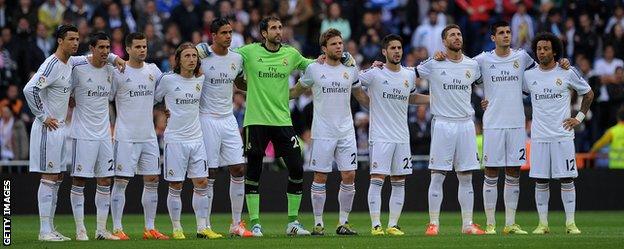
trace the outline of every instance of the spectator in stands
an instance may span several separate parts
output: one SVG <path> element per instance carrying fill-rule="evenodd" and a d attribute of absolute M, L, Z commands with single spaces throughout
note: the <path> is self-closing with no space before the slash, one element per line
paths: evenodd
<path fill-rule="evenodd" d="M 343 41 L 346 42 L 350 40 L 351 34 L 351 28 L 350 24 L 348 20 L 342 18 L 342 10 L 340 5 L 338 2 L 334 2 L 329 5 L 326 18 L 323 19 L 321 25 L 320 34 L 331 28 L 337 29 L 342 35 Z"/>
<path fill-rule="evenodd" d="M 7 0 L 0 0 L 0 28 L 6 27 L 10 27 L 11 25 L 11 17 L 10 12 L 7 6 L 6 1 Z"/>
<path fill-rule="evenodd" d="M 20 119 L 15 117 L 9 107 L 0 104 L 0 160 L 28 160 L 29 140 L 24 122 Z"/>
<path fill-rule="evenodd" d="M 411 151 L 413 155 L 427 155 L 429 154 L 431 138 L 431 120 L 427 112 L 427 107 L 421 105 L 419 106 L 410 106 L 410 110 L 416 109 L 415 113 L 411 113 L 409 126 Z"/>
<path fill-rule="evenodd" d="M 242 133 L 244 115 L 245 111 L 245 95 L 240 92 L 235 92 L 233 98 L 233 114 L 237 121 L 239 129 Z"/>
<path fill-rule="evenodd" d="M 167 26 L 165 36 L 165 43 L 168 43 L 171 47 L 175 48 L 180 44 L 181 44 L 183 38 L 181 36 L 180 30 L 177 24 L 173 23 L 171 23 Z"/>
<path fill-rule="evenodd" d="M 624 26 L 624 7 L 621 5 L 617 5 L 614 10 L 613 12 L 613 16 L 610 17 L 605 27 L 605 32 L 603 33 L 607 34 L 611 32 L 612 28 L 616 25 Z"/>
<path fill-rule="evenodd" d="M 19 0 L 19 6 L 13 11 L 12 16 L 12 20 L 18 20 L 25 17 L 29 24 L 30 27 L 34 27 L 38 21 L 38 19 L 36 10 L 37 9 L 32 6 L 32 1 L 30 0 Z M 14 23 L 15 26 L 18 23 Z"/>
<path fill-rule="evenodd" d="M 594 115 L 592 122 L 593 129 L 592 131 L 593 139 L 595 139 L 606 131 L 607 128 L 615 124 L 616 120 L 613 114 L 618 110 L 622 102 L 621 90 L 622 88 L 622 80 L 615 74 L 618 67 L 624 67 L 624 62 L 620 59 L 614 58 L 614 48 L 610 45 L 606 45 L 603 52 L 603 58 L 597 60 L 594 64 L 593 72 L 596 77 L 590 80 L 589 82 L 592 87 L 598 94 L 596 102 L 592 107 L 592 112 Z"/>
<path fill-rule="evenodd" d="M 166 19 L 170 18 L 172 12 L 174 8 L 180 4 L 180 0 L 157 0 L 155 1 L 157 10 L 162 16 L 162 17 Z M 202 1 L 202 5 L 204 2 L 206 1 Z"/>
<path fill-rule="evenodd" d="M 358 155 L 369 155 L 369 145 L 368 141 L 369 137 L 368 133 L 369 129 L 369 114 L 365 112 L 357 112 L 354 117 L 354 121 L 356 136 L 356 140 Z"/>
<path fill-rule="evenodd" d="M 609 168 L 614 169 L 624 169 L 624 109 L 620 108 L 616 115 L 618 120 L 617 124 L 608 129 L 604 134 L 592 147 L 590 152 L 594 158 L 595 154 L 602 148 L 608 145 L 609 147 L 609 151 L 608 155 L 609 159 Z"/>
<path fill-rule="evenodd" d="M 128 32 L 136 32 L 140 29 L 139 28 L 137 20 L 137 15 L 136 11 L 132 5 L 132 0 L 121 0 L 121 16 L 122 16 Z"/>
<path fill-rule="evenodd" d="M 615 50 L 615 57 L 624 60 L 624 25 L 617 24 L 616 23 L 611 30 L 611 32 L 606 35 L 603 41 L 604 44 L 607 44 L 612 45 Z"/>
<path fill-rule="evenodd" d="M 95 32 L 100 32 L 109 33 L 109 28 L 107 23 L 104 17 L 102 16 L 95 16 L 92 21 L 92 33 Z"/>
<path fill-rule="evenodd" d="M 15 80 L 16 68 L 17 67 L 16 62 L 12 58 L 11 52 L 4 48 L 2 40 L 0 40 L 0 86 L 8 85 L 8 83 Z"/>
<path fill-rule="evenodd" d="M 79 46 L 76 55 L 84 55 L 88 54 L 89 50 L 89 40 L 90 28 L 86 19 L 80 19 L 76 25 L 78 29 L 79 39 Z"/>
<path fill-rule="evenodd" d="M 145 30 L 147 25 L 151 24 L 153 27 L 154 34 L 159 37 L 163 37 L 163 28 L 164 20 L 162 19 L 157 11 L 156 4 L 153 0 L 149 0 L 145 5 L 144 11 L 139 17 L 139 24 L 141 29 Z"/>
<path fill-rule="evenodd" d="M 155 63 L 159 66 L 162 61 L 166 57 L 165 52 L 163 49 L 164 41 L 160 36 L 156 35 L 156 31 L 155 26 L 151 23 L 147 23 L 144 27 L 144 31 L 143 31 L 146 36 L 148 42 L 147 45 L 148 46 L 147 53 L 147 57 L 146 61 L 151 63 Z"/>
<path fill-rule="evenodd" d="M 521 48 L 525 50 L 530 54 L 531 52 L 531 42 L 535 34 L 534 27 L 534 22 L 533 18 L 527 12 L 528 7 L 530 4 L 524 2 L 532 2 L 529 0 L 517 2 L 517 11 L 513 16 L 511 21 L 512 37 L 512 48 Z M 505 0 L 504 2 L 510 2 L 509 0 Z"/>
<path fill-rule="evenodd" d="M 231 43 L 230 48 L 234 49 L 235 48 L 241 47 L 245 44 L 245 40 L 243 35 L 245 28 L 242 22 L 238 21 L 232 23 L 233 28 L 232 39 Z"/>
<path fill-rule="evenodd" d="M 363 66 L 361 65 L 363 62 L 364 58 L 359 52 L 357 43 L 354 41 L 352 40 L 347 42 L 347 46 L 346 47 L 348 52 L 352 55 L 356 62 L 356 66 L 357 65 Z"/>
<path fill-rule="evenodd" d="M 527 9 L 532 9 L 533 7 L 533 0 L 502 0 L 503 16 L 504 21 L 509 21 L 516 13 L 520 12 L 520 8 L 524 8 L 524 10 L 525 14 Z M 512 29 L 512 34 L 514 33 Z"/>
<path fill-rule="evenodd" d="M 418 26 L 416 30 L 413 34 L 411 44 L 412 48 L 417 48 L 424 47 L 427 51 L 427 56 L 432 56 L 435 52 L 444 50 L 444 46 L 441 37 L 442 30 L 444 29 L 444 26 L 439 24 L 438 20 L 439 18 L 438 14 L 435 10 L 431 9 L 428 12 L 428 22 L 424 22 Z"/>
<path fill-rule="evenodd" d="M 78 23 L 79 19 L 90 20 L 91 20 L 94 11 L 92 6 L 91 6 L 83 0 L 73 0 L 71 5 L 69 7 L 65 12 L 64 14 L 66 19 L 72 20 L 73 23 Z"/>
<path fill-rule="evenodd" d="M 495 9 L 495 0 L 455 0 L 456 3 L 468 16 L 467 20 L 461 21 L 462 25 L 468 36 L 464 42 L 467 42 L 467 56 L 474 56 L 484 50 L 484 46 L 489 39 L 484 39 L 489 36 L 487 34 L 488 22 L 490 18 L 490 12 Z M 465 19 L 467 17 L 461 17 Z"/>
<path fill-rule="evenodd" d="M 233 6 L 234 10 L 235 20 L 242 23 L 243 25 L 247 25 L 249 22 L 250 17 L 248 12 L 246 10 L 244 0 L 234 0 L 234 4 Z"/>
<path fill-rule="evenodd" d="M 38 23 L 36 27 L 36 39 L 35 37 L 37 47 L 41 50 L 46 58 L 50 56 L 53 51 L 51 50 L 55 47 L 54 46 L 55 41 L 53 39 L 49 34 L 48 27 L 43 23 Z"/>
<path fill-rule="evenodd" d="M 126 52 L 124 46 L 124 37 L 125 37 L 123 28 L 119 27 L 112 29 L 110 48 L 111 53 L 112 53 L 122 58 L 126 58 Z"/>
<path fill-rule="evenodd" d="M 53 33 L 63 20 L 63 15 L 66 9 L 59 1 L 55 0 L 48 0 L 38 8 L 38 16 L 39 22 L 43 24 L 47 28 L 48 32 L 48 36 L 52 35 Z"/>
<path fill-rule="evenodd" d="M 125 31 L 129 30 L 129 28 L 126 23 L 121 13 L 119 5 L 115 3 L 111 3 L 108 7 L 107 17 L 107 21 L 108 27 L 113 33 L 116 28 L 121 28 Z"/>
<path fill-rule="evenodd" d="M 203 12 L 201 33 L 203 38 L 201 38 L 209 43 L 213 42 L 212 41 L 212 35 L 211 26 L 212 22 L 215 18 L 215 14 L 214 11 L 210 10 L 204 10 Z"/>
<path fill-rule="evenodd" d="M 170 20 L 178 25 L 180 34 L 181 34 L 183 40 L 190 40 L 192 32 L 200 28 L 201 26 L 201 14 L 200 8 L 196 7 L 192 0 L 181 0 L 181 3 L 176 7 L 172 11 Z"/>
<path fill-rule="evenodd" d="M 596 53 L 595 53 L 598 48 L 599 40 L 600 36 L 595 32 L 590 17 L 587 13 L 584 13 L 579 16 L 579 28 L 575 31 L 574 42 L 575 46 L 574 50 L 575 54 L 583 54 L 591 61 L 595 60 Z"/>

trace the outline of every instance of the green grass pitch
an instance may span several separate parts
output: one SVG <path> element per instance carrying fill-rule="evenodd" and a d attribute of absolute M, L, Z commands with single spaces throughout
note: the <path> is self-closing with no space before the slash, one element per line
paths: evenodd
<path fill-rule="evenodd" d="M 143 223 L 143 215 L 124 215 L 124 228 L 132 241 L 94 241 L 95 215 L 86 215 L 86 224 L 91 241 L 85 242 L 70 241 L 66 242 L 37 242 L 39 225 L 37 216 L 12 216 L 12 248 L 128 248 L 132 249 L 145 248 L 257 248 L 390 248 L 489 248 L 497 247 L 504 248 L 588 248 L 593 249 L 624 248 L 624 212 L 576 212 L 576 223 L 584 234 L 578 235 L 565 235 L 563 212 L 551 212 L 549 216 L 551 234 L 541 236 L 533 235 L 524 235 L 506 236 L 501 234 L 504 221 L 504 212 L 497 212 L 498 235 L 482 236 L 468 236 L 459 234 L 461 218 L 459 212 L 441 213 L 441 234 L 436 237 L 425 237 L 424 232 L 428 217 L 426 212 L 406 212 L 401 216 L 400 225 L 407 236 L 397 237 L 374 237 L 370 235 L 370 223 L 368 213 L 353 213 L 350 218 L 351 223 L 361 235 L 354 237 L 339 237 L 335 235 L 336 213 L 326 214 L 324 218 L 326 225 L 326 235 L 322 237 L 289 237 L 285 235 L 286 214 L 277 213 L 262 213 L 261 217 L 265 238 L 229 238 L 214 240 L 204 240 L 195 238 L 195 219 L 193 214 L 184 214 L 181 221 L 188 239 L 172 241 L 145 241 L 141 239 Z M 55 220 L 58 230 L 68 237 L 75 237 L 73 218 L 71 215 L 59 215 Z M 537 212 L 518 212 L 517 222 L 530 233 L 537 223 Z M 213 229 L 221 233 L 226 233 L 230 219 L 229 214 L 213 214 L 212 220 Z M 167 214 L 159 214 L 157 218 L 157 227 L 162 233 L 171 234 L 171 224 Z M 306 228 L 311 229 L 314 217 L 309 213 L 303 213 L 300 218 Z M 475 212 L 475 223 L 484 224 L 485 218 L 483 212 Z M 387 222 L 387 213 L 382 216 L 382 222 Z"/>

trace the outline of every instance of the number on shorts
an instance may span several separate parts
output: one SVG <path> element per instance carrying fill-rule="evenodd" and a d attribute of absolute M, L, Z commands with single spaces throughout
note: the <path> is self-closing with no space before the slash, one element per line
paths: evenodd
<path fill-rule="evenodd" d="M 521 153 L 522 153 L 519 159 L 520 160 L 526 160 L 526 152 L 525 148 L 523 148 L 518 151 Z"/>
<path fill-rule="evenodd" d="M 114 162 L 111 158 L 108 162 L 110 166 L 109 165 L 108 171 L 113 171 L 114 167 Z"/>
<path fill-rule="evenodd" d="M 356 159 L 356 153 L 352 153 L 351 155 L 352 159 L 351 163 L 352 165 L 356 165 L 357 164 Z"/>
<path fill-rule="evenodd" d="M 291 137 L 290 141 L 293 142 L 293 148 L 298 148 L 299 146 L 298 141 L 296 137 L 297 136 L 292 136 L 294 137 Z"/>
<path fill-rule="evenodd" d="M 569 159 L 571 160 L 566 160 L 566 167 L 568 171 L 574 171 L 575 169 L 575 159 Z"/>
<path fill-rule="evenodd" d="M 409 158 L 404 158 L 403 160 L 404 164 L 403 169 L 411 169 L 411 167 L 410 163 Z"/>

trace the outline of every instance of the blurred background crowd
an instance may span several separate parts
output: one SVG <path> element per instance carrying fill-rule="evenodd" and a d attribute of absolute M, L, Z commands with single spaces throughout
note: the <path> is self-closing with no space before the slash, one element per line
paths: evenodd
<path fill-rule="evenodd" d="M 495 46 L 489 38 L 488 25 L 498 20 L 507 20 L 511 25 L 513 36 L 512 47 L 526 49 L 531 55 L 530 42 L 538 32 L 547 31 L 559 36 L 564 43 L 565 55 L 592 86 L 597 96 L 586 121 L 576 131 L 576 149 L 580 152 L 587 152 L 606 130 L 617 123 L 616 114 L 624 99 L 624 6 L 621 0 L 587 0 L 583 1 L 541 0 L 342 0 L 69 0 L 0 0 L 0 160 L 28 160 L 28 139 L 32 117 L 21 93 L 23 87 L 45 58 L 54 52 L 56 42 L 51 36 L 58 24 L 69 23 L 77 25 L 81 39 L 78 54 L 88 53 L 88 36 L 91 32 L 104 31 L 111 35 L 111 52 L 126 58 L 123 39 L 129 32 L 144 32 L 148 38 L 148 62 L 157 64 L 163 72 L 171 69 L 173 51 L 183 41 L 211 43 L 210 24 L 215 18 L 224 17 L 231 20 L 234 30 L 232 48 L 261 40 L 258 24 L 263 16 L 278 15 L 284 24 L 283 41 L 299 49 L 306 57 L 316 58 L 320 52 L 318 36 L 330 27 L 342 31 L 346 48 L 356 59 L 361 68 L 366 68 L 375 60 L 382 60 L 380 42 L 385 35 L 393 33 L 401 35 L 405 41 L 403 64 L 412 68 L 443 47 L 440 34 L 445 25 L 453 23 L 460 25 L 464 35 L 465 55 L 474 56 Z M 411 135 L 412 155 L 428 155 L 431 129 L 431 115 L 427 106 L 410 106 L 408 119 Z M 310 92 L 291 102 L 293 124 L 305 143 L 309 142 L 313 106 Z M 360 154 L 366 155 L 368 150 L 368 112 L 353 100 L 352 105 Z M 241 125 L 244 117 L 245 95 L 238 93 L 233 98 L 235 115 Z M 483 96 L 483 89 L 476 87 L 473 94 L 478 134 L 483 112 L 478 105 Z M 165 123 L 162 111 L 156 110 L 154 116 L 158 134 L 161 139 Z M 418 85 L 420 93 L 428 93 L 428 82 L 422 80 Z M 527 134 L 530 139 L 530 104 L 527 99 Z M 574 111 L 580 109 L 580 99 L 574 98 L 571 104 Z M 300 73 L 291 76 L 291 83 L 295 83 Z"/>

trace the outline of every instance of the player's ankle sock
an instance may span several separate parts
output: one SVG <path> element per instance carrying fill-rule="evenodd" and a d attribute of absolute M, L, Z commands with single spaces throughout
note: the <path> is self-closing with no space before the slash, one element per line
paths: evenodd
<path fill-rule="evenodd" d="M 113 223 L 113 230 L 121 230 L 123 229 L 122 225 L 122 221 L 123 211 L 125 204 L 125 191 L 129 180 L 121 179 L 115 179 L 114 184 L 112 189 L 111 200 L 111 212 Z"/>
<path fill-rule="evenodd" d="M 207 201 L 206 212 L 207 210 L 206 222 L 207 224 L 206 225 L 207 227 L 211 227 L 210 219 L 211 215 L 212 206 L 214 193 L 214 185 L 215 179 L 208 178 L 208 182 L 206 194 Z"/>
<path fill-rule="evenodd" d="M 535 190 L 535 199 L 539 218 L 539 222 L 543 224 L 548 224 L 548 211 L 550 192 L 549 187 L 549 183 L 536 183 Z"/>
<path fill-rule="evenodd" d="M 497 191 L 498 177 L 491 177 L 486 175 L 484 178 L 483 187 L 483 194 L 484 208 L 486 216 L 487 224 L 495 225 L 495 213 L 497 201 L 498 193 Z"/>
<path fill-rule="evenodd" d="M 324 227 L 323 218 L 323 212 L 324 206 L 326 199 L 326 188 L 325 184 L 313 182 L 311 185 L 311 201 L 313 209 L 314 221 L 314 225 L 319 224 Z"/>
<path fill-rule="evenodd" d="M 54 221 L 56 210 L 58 199 L 58 192 L 60 187 L 62 183 L 62 180 L 60 180 L 54 182 L 53 190 L 52 194 L 53 193 L 51 205 L 50 214 L 50 221 L 49 219 L 50 227 L 53 229 L 51 230 L 55 230 L 55 226 Z"/>
<path fill-rule="evenodd" d="M 391 181 L 391 189 L 392 187 L 391 195 L 389 201 L 389 218 L 388 227 L 392 227 L 397 225 L 399 218 L 401 214 L 404 202 L 405 196 L 405 179 L 398 181 Z"/>
<path fill-rule="evenodd" d="M 472 181 L 472 173 L 460 173 L 458 172 L 457 176 L 459 181 L 458 194 L 458 199 L 461 207 L 462 219 L 463 227 L 470 226 L 472 223 L 473 210 L 474 202 L 474 195 Z"/>
<path fill-rule="evenodd" d="M 338 194 L 339 208 L 339 221 L 340 225 L 345 224 L 348 220 L 349 213 L 351 212 L 354 198 L 355 194 L 355 187 L 354 183 L 348 184 L 341 182 L 340 189 Z"/>
<path fill-rule="evenodd" d="M 431 175 L 430 183 L 428 191 L 428 203 L 429 209 L 430 223 L 437 225 L 439 224 L 439 220 L 441 204 L 443 199 L 443 183 L 445 179 L 445 174 L 436 172 L 432 172 Z"/>
<path fill-rule="evenodd" d="M 298 218 L 298 214 L 302 197 L 302 195 L 300 194 L 295 194 L 287 193 L 288 205 L 288 218 L 289 222 L 292 222 L 297 220 Z"/>
<path fill-rule="evenodd" d="M 519 197 L 520 188 L 519 187 L 519 177 L 509 176 L 511 175 L 506 175 L 505 178 L 504 194 L 505 214 L 506 220 L 505 222 L 507 226 L 515 224 L 515 216 L 517 208 Z"/>
<path fill-rule="evenodd" d="M 257 194 L 247 194 L 245 195 L 248 212 L 249 214 L 250 224 L 259 224 L 259 208 L 260 198 L 259 194 L 255 193 Z"/>
<path fill-rule="evenodd" d="M 141 200 L 144 211 L 144 221 L 146 229 L 155 229 L 155 223 L 154 225 L 157 210 L 158 200 L 158 182 L 145 182 L 142 194 L 142 198 Z"/>
<path fill-rule="evenodd" d="M 198 232 L 208 227 L 208 210 L 207 206 L 209 205 L 207 194 L 208 195 L 208 188 L 194 188 L 192 200 L 192 205 L 195 213 L 197 226 L 197 230 Z"/>
<path fill-rule="evenodd" d="M 105 230 L 110 206 L 111 199 L 110 190 L 110 186 L 97 185 L 95 197 L 96 215 L 97 230 Z"/>
<path fill-rule="evenodd" d="M 381 200 L 381 191 L 383 186 L 384 180 L 375 178 L 370 180 L 369 188 L 368 193 L 368 201 L 369 211 L 371 219 L 371 223 L 372 227 L 380 226 L 381 224 L 380 220 Z"/>
<path fill-rule="evenodd" d="M 50 214 L 54 185 L 55 183 L 52 181 L 41 179 L 39 184 L 37 199 L 38 197 L 38 204 L 40 223 L 40 233 L 45 234 L 51 232 L 52 228 L 50 225 Z"/>
<path fill-rule="evenodd" d="M 232 221 L 234 225 L 240 223 L 244 200 L 244 177 L 237 177 L 231 176 L 230 179 L 229 196 L 230 196 L 232 215 Z"/>
<path fill-rule="evenodd" d="M 181 189 L 179 190 L 174 189 L 170 187 L 169 186 L 167 201 L 167 206 L 168 210 L 172 223 L 173 229 L 176 230 L 182 229 L 180 221 L 181 212 L 182 204 L 180 194 L 181 196 Z"/>
<path fill-rule="evenodd" d="M 575 209 L 576 199 L 576 195 L 574 182 L 570 182 L 568 183 L 561 183 L 561 196 L 565 212 L 566 218 L 566 224 L 574 223 Z"/>
<path fill-rule="evenodd" d="M 72 185 L 70 193 L 70 200 L 72 208 L 74 219 L 76 226 L 76 230 L 85 230 L 84 223 L 84 186 L 80 186 Z"/>

